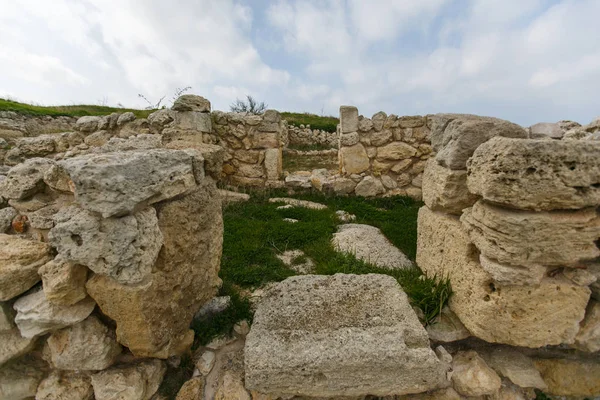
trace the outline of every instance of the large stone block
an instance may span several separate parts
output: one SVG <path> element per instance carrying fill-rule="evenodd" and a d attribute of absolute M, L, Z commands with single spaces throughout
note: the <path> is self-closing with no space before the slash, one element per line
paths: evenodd
<path fill-rule="evenodd" d="M 43 379 L 46 373 L 44 363 L 27 356 L 16 362 L 10 363 L 0 368 L 0 399 L 7 400 L 21 400 L 34 398 L 36 394 L 38 386 Z"/>
<path fill-rule="evenodd" d="M 600 302 L 592 300 L 588 306 L 585 319 L 581 322 L 581 328 L 575 340 L 575 347 L 581 350 L 586 351 L 591 353 L 600 351 Z"/>
<path fill-rule="evenodd" d="M 488 342 L 501 343 L 533 348 L 564 343 L 572 343 L 579 329 L 579 323 L 584 318 L 586 306 L 590 296 L 590 290 L 586 287 L 579 286 L 560 278 L 546 278 L 537 286 L 508 286 L 497 288 L 491 277 L 479 264 L 479 254 L 457 216 L 432 212 L 425 206 L 419 210 L 418 225 L 417 263 L 429 276 L 446 277 L 450 280 L 453 291 L 449 306 L 472 334 Z"/>
<path fill-rule="evenodd" d="M 265 152 L 265 158 L 264 162 L 267 178 L 269 180 L 279 180 L 281 176 L 283 167 L 282 164 L 282 149 L 267 149 Z"/>
<path fill-rule="evenodd" d="M 17 236 L 13 235 L 0 234 L 0 301 L 4 301 L 9 300 L 23 293 L 40 281 L 40 277 L 37 272 L 40 267 L 52 259 L 50 252 L 50 248 L 46 243 L 23 239 Z"/>
<path fill-rule="evenodd" d="M 187 111 L 193 111 L 197 112 L 210 113 L 211 109 L 211 105 L 210 101 L 205 98 L 201 96 L 190 94 L 184 94 L 176 99 L 172 107 L 172 111 L 178 111 L 182 112 Z"/>
<path fill-rule="evenodd" d="M 447 385 L 447 364 L 439 360 L 430 348 L 427 334 L 410 305 L 407 296 L 393 278 L 385 275 L 350 275 L 339 274 L 332 276 L 311 275 L 291 277 L 270 289 L 259 303 L 245 346 L 245 382 L 248 389 L 276 395 L 293 395 L 326 397 L 339 396 L 384 395 L 417 393 Z"/>
<path fill-rule="evenodd" d="M 358 109 L 353 106 L 340 106 L 340 117 L 341 133 L 345 134 L 346 133 L 358 132 Z"/>
<path fill-rule="evenodd" d="M 87 280 L 88 270 L 83 266 L 65 261 L 60 258 L 55 258 L 41 267 L 38 272 L 42 279 L 45 297 L 51 302 L 64 305 L 72 305 L 84 299 L 87 295 L 85 288 L 85 284 Z"/>
<path fill-rule="evenodd" d="M 17 165 L 10 169 L 5 179 L 0 182 L 0 195 L 5 198 L 19 200 L 27 198 L 43 190 L 45 185 L 43 180 L 45 172 L 54 165 L 54 161 L 43 158 L 34 158 L 28 160 L 21 164 Z"/>
<path fill-rule="evenodd" d="M 196 187 L 196 177 L 203 174 L 202 163 L 197 162 L 202 158 L 199 153 L 195 158 L 190 151 L 157 149 L 156 150 L 136 151 L 121 153 L 92 154 L 65 160 L 60 163 L 70 176 L 75 186 L 75 196 L 79 205 L 88 210 L 101 213 L 104 218 L 124 215 L 130 213 L 142 204 L 152 204 L 182 194 Z"/>
<path fill-rule="evenodd" d="M 558 396 L 577 396 L 576 398 L 590 397 L 600 395 L 600 362 L 597 360 L 574 360 L 549 358 L 551 359 L 538 359 L 534 360 L 535 365 L 541 374 L 548 387 L 545 393 Z"/>
<path fill-rule="evenodd" d="M 212 123 L 210 113 L 199 112 L 193 111 L 187 111 L 185 112 L 178 112 L 173 114 L 174 118 L 173 126 L 176 128 L 186 130 L 192 130 L 205 133 L 212 133 Z"/>
<path fill-rule="evenodd" d="M 221 282 L 218 276 L 222 247 L 223 224 L 221 213 L 221 201 L 214 182 L 206 181 L 198 190 L 174 200 L 157 204 L 158 224 L 164 238 L 164 245 L 161 249 L 151 275 L 144 281 L 134 286 L 121 284 L 108 276 L 96 275 L 87 282 L 88 293 L 94 298 L 104 313 L 117 322 L 117 341 L 129 348 L 137 356 L 166 358 L 175 353 L 186 351 L 180 347 L 189 339 L 189 325 L 194 315 L 202 305 L 215 295 Z"/>
<path fill-rule="evenodd" d="M 43 380 L 37 388 L 37 392 L 35 396 L 36 400 L 94 400 L 94 395 L 90 377 L 85 373 L 71 373 L 63 371 L 53 371 L 50 375 Z"/>
<path fill-rule="evenodd" d="M 468 186 L 471 192 L 481 195 L 484 199 L 514 208 L 534 210 L 579 209 L 600 204 L 600 141 L 519 140 L 497 137 L 483 144 L 477 149 L 468 163 Z"/>
<path fill-rule="evenodd" d="M 135 364 L 118 366 L 97 373 L 91 376 L 91 382 L 94 392 L 94 396 L 96 400 L 147 400 L 151 399 L 158 389 L 162 381 L 166 371 L 166 367 L 163 361 L 157 360 L 146 360 Z"/>
<path fill-rule="evenodd" d="M 426 164 L 422 182 L 423 201 L 432 211 L 440 211 L 452 214 L 461 215 L 463 209 L 470 207 L 477 201 L 478 196 L 470 193 L 467 187 L 467 170 L 453 170 L 440 166 L 435 159 L 429 159 Z"/>
<path fill-rule="evenodd" d="M 431 140 L 433 148 L 437 153 L 436 160 L 443 166 L 451 169 L 464 170 L 468 159 L 472 156 L 477 147 L 495 136 L 500 136 L 524 139 L 528 137 L 527 131 L 518 125 L 501 119 L 464 114 L 437 114 L 430 117 L 431 123 Z"/>
<path fill-rule="evenodd" d="M 377 148 L 377 160 L 402 160 L 410 158 L 416 155 L 417 149 L 403 142 L 394 142 L 382 147 Z"/>
<path fill-rule="evenodd" d="M 466 210 L 461 219 L 472 241 L 485 257 L 507 264 L 526 266 L 575 266 L 585 259 L 591 259 L 600 256 L 600 252 L 595 242 L 600 236 L 600 218 L 594 208 L 575 211 L 563 211 L 537 212 L 506 209 L 479 200 L 473 207 Z"/>
<path fill-rule="evenodd" d="M 102 219 L 98 215 L 75 206 L 71 206 L 61 210 L 55 217 L 55 227 L 51 229 L 48 236 L 50 242 L 58 251 L 61 259 L 86 266 L 96 273 L 109 276 L 122 283 L 129 284 L 139 283 L 149 276 L 163 242 L 163 237 L 159 229 L 155 209 L 150 206 L 131 215 Z"/>
<path fill-rule="evenodd" d="M 19 357 L 33 350 L 36 340 L 33 338 L 26 338 L 22 337 L 18 329 L 15 328 L 6 332 L 0 332 L 0 366 L 11 360 Z"/>
<path fill-rule="evenodd" d="M 369 169 L 370 165 L 370 161 L 366 151 L 363 145 L 359 143 L 353 146 L 347 147 L 343 147 L 339 150 L 340 166 L 344 174 L 348 175 L 361 173 Z"/>

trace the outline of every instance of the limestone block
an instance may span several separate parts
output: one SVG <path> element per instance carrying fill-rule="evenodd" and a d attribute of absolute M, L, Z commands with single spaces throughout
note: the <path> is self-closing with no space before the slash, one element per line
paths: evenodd
<path fill-rule="evenodd" d="M 198 112 L 192 111 L 188 111 L 184 112 L 178 112 L 173 115 L 174 119 L 173 126 L 175 128 L 187 130 L 193 130 L 199 132 L 208 133 L 212 133 L 212 123 L 211 118 L 209 113 Z"/>
<path fill-rule="evenodd" d="M 0 302 L 0 332 L 6 332 L 11 330 L 15 327 L 14 320 L 15 314 L 14 310 L 9 302 Z"/>
<path fill-rule="evenodd" d="M 283 168 L 282 159 L 282 153 L 281 149 L 267 149 L 265 152 L 265 157 L 264 162 L 267 178 L 269 180 L 279 180 L 281 176 Z"/>
<path fill-rule="evenodd" d="M 416 155 L 417 149 L 403 142 L 393 142 L 383 147 L 379 147 L 377 151 L 377 160 L 402 160 L 407 159 Z"/>
<path fill-rule="evenodd" d="M 505 209 L 480 200 L 471 208 L 464 211 L 461 220 L 472 241 L 485 256 L 501 263 L 533 267 L 538 265 L 553 266 L 576 266 L 582 259 L 591 259 L 600 256 L 600 251 L 595 243 L 600 235 L 600 218 L 593 207 L 576 211 L 561 211 L 537 212 Z"/>
<path fill-rule="evenodd" d="M 377 196 L 382 194 L 386 191 L 384 186 L 381 181 L 377 178 L 370 176 L 366 176 L 363 180 L 356 185 L 355 189 L 355 193 L 357 196 L 368 197 L 372 197 Z"/>
<path fill-rule="evenodd" d="M 370 165 L 369 158 L 363 145 L 359 143 L 353 146 L 347 147 L 342 147 L 339 152 L 340 162 L 340 166 L 343 172 L 348 175 L 353 174 L 359 174 L 369 169 Z"/>
<path fill-rule="evenodd" d="M 542 139 L 547 138 L 560 140 L 568 129 L 564 130 L 560 127 L 562 126 L 558 123 L 538 123 L 529 127 L 529 137 L 532 139 Z"/>
<path fill-rule="evenodd" d="M 437 152 L 436 159 L 440 165 L 451 169 L 464 170 L 468 159 L 479 146 L 495 136 L 499 136 L 526 139 L 528 135 L 527 131 L 518 125 L 501 119 L 463 114 L 436 114 L 431 117 L 431 140 L 433 149 Z"/>
<path fill-rule="evenodd" d="M 490 368 L 482 358 L 474 351 L 468 351 L 464 352 L 460 351 L 454 356 L 452 365 L 453 369 L 452 378 L 453 385 L 457 392 L 466 396 L 477 396 L 490 395 L 499 390 L 501 386 L 501 380 L 494 370 Z"/>
<path fill-rule="evenodd" d="M 8 364 L 0 368 L 0 399 L 13 400 L 21 400 L 34 398 L 39 384 L 45 376 L 44 364 L 29 357 L 27 357 L 16 362 Z"/>
<path fill-rule="evenodd" d="M 37 272 L 38 269 L 52 258 L 50 251 L 50 246 L 44 243 L 25 239 L 12 235 L 0 234 L 0 301 L 4 301 L 9 300 L 23 293 L 39 282 L 40 278 Z"/>
<path fill-rule="evenodd" d="M 157 149 L 155 150 L 135 151 L 123 153 L 92 154 L 69 159 L 60 162 L 61 166 L 68 172 L 75 186 L 75 196 L 78 203 L 85 209 L 101 213 L 104 218 L 123 215 L 131 212 L 142 203 L 154 203 L 165 200 L 186 192 L 196 187 L 196 177 L 200 171 L 195 171 L 194 167 L 203 168 L 194 163 L 194 157 L 188 152 L 181 150 L 173 150 Z"/>
<path fill-rule="evenodd" d="M 332 242 L 335 249 L 340 252 L 353 254 L 358 259 L 379 267 L 389 269 L 401 269 L 410 268 L 414 265 L 405 255 L 388 240 L 378 228 L 369 225 L 357 224 L 346 224 L 338 226 L 338 231 L 333 236 Z"/>
<path fill-rule="evenodd" d="M 189 149 L 197 150 L 201 154 L 204 161 L 204 171 L 209 175 L 216 179 L 219 179 L 223 170 L 223 163 L 225 155 L 225 149 L 221 146 L 211 144 L 203 143 L 190 142 L 182 140 L 176 140 L 165 145 L 164 147 L 168 149 L 184 150 Z"/>
<path fill-rule="evenodd" d="M 480 354 L 489 366 L 496 371 L 499 375 L 508 379 L 513 383 L 523 388 L 534 388 L 544 390 L 548 388 L 534 364 L 532 359 L 519 350 L 506 346 L 495 348 L 489 351 L 480 351 Z"/>
<path fill-rule="evenodd" d="M 251 164 L 239 163 L 238 169 L 237 171 L 239 175 L 250 178 L 263 178 L 265 174 L 262 165 L 255 164 Z"/>
<path fill-rule="evenodd" d="M 371 145 L 376 146 L 380 146 L 384 145 L 388 143 L 392 140 L 392 132 L 389 130 L 381 130 L 383 131 L 375 132 L 371 137 Z"/>
<path fill-rule="evenodd" d="M 587 308 L 586 315 L 581 324 L 581 328 L 575 339 L 575 345 L 573 346 L 580 350 L 593 353 L 594 352 L 600 351 L 600 302 L 591 300 Z"/>
<path fill-rule="evenodd" d="M 331 187 L 334 193 L 339 194 L 349 194 L 353 192 L 357 184 L 351 179 L 347 178 L 337 177 L 331 181 Z"/>
<path fill-rule="evenodd" d="M 43 265 L 38 271 L 43 283 L 43 289 L 46 299 L 56 304 L 65 305 L 72 305 L 84 299 L 88 295 L 85 289 L 85 285 L 87 278 L 87 270 L 84 266 L 68 262 L 58 257 Z"/>
<path fill-rule="evenodd" d="M 176 99 L 171 109 L 174 111 L 190 111 L 210 113 L 211 109 L 210 101 L 201 96 L 190 94 L 184 94 Z"/>
<path fill-rule="evenodd" d="M 419 211 L 418 223 L 417 264 L 428 276 L 449 277 L 453 290 L 453 295 L 450 300 L 449 306 L 472 334 L 488 342 L 509 344 L 526 347 L 539 347 L 573 342 L 585 313 L 585 309 L 590 296 L 590 290 L 559 278 L 545 278 L 538 287 L 516 286 L 496 287 L 491 277 L 478 263 L 479 254 L 471 242 L 458 217 L 431 211 L 426 207 L 422 207 Z"/>
<path fill-rule="evenodd" d="M 432 323 L 426 327 L 430 340 L 437 342 L 443 342 L 447 343 L 465 339 L 471 336 L 470 332 L 465 327 L 457 316 L 446 305 Z"/>
<path fill-rule="evenodd" d="M 45 185 L 43 180 L 44 174 L 55 162 L 44 158 L 33 158 L 11 168 L 4 180 L 0 181 L 0 195 L 7 199 L 14 199 L 19 200 L 27 198 L 43 190 Z"/>
<path fill-rule="evenodd" d="M 164 244 L 160 251 L 152 273 L 147 280 L 134 286 L 121 284 L 111 278 L 101 275 L 95 275 L 86 284 L 88 292 L 96 301 L 104 313 L 117 322 L 117 341 L 129 348 L 135 356 L 166 358 L 178 351 L 178 347 L 187 334 L 192 317 L 204 303 L 214 297 L 221 282 L 218 276 L 222 247 L 223 224 L 221 213 L 221 201 L 214 182 L 207 181 L 196 191 L 168 202 L 157 204 L 158 224 L 164 238 Z"/>
<path fill-rule="evenodd" d="M 242 400 L 251 400 L 251 396 L 249 394 L 246 390 L 244 386 L 243 378 L 237 374 L 233 372 L 229 371 L 225 371 L 218 387 L 215 394 L 215 400 L 227 400 L 231 399 Z"/>
<path fill-rule="evenodd" d="M 358 132 L 358 109 L 353 106 L 340 106 L 340 118 L 341 132 L 342 134 L 354 132 Z"/>
<path fill-rule="evenodd" d="M 117 126 L 121 126 L 136 119 L 135 114 L 132 112 L 124 112 L 126 113 L 122 113 L 117 119 L 117 123 L 116 121 Z"/>
<path fill-rule="evenodd" d="M 353 146 L 359 143 L 360 139 L 359 134 L 356 132 L 352 132 L 348 133 L 342 134 L 339 136 L 340 140 L 340 146 Z"/>
<path fill-rule="evenodd" d="M 96 400 L 149 400 L 157 391 L 161 383 L 166 371 L 165 363 L 157 359 L 153 359 L 133 364 L 118 366 L 97 373 L 91 376 L 91 382 Z"/>
<path fill-rule="evenodd" d="M 245 384 L 249 390 L 280 395 L 318 396 L 322 397 L 406 394 L 417 393 L 447 385 L 446 375 L 447 365 L 438 359 L 430 348 L 427 335 L 396 280 L 387 275 L 351 275 L 337 274 L 333 276 L 306 275 L 292 277 L 271 287 L 258 305 L 252 326 L 245 343 Z"/>
<path fill-rule="evenodd" d="M 89 297 L 71 306 L 64 306 L 51 303 L 46 299 L 43 291 L 39 290 L 18 299 L 14 304 L 14 308 L 17 312 L 15 322 L 21 333 L 24 338 L 30 338 L 37 336 L 75 324 L 82 321 L 88 317 L 94 309 L 96 305 L 93 300 Z"/>
<path fill-rule="evenodd" d="M 183 384 L 176 396 L 176 400 L 204 400 L 204 389 L 205 385 L 203 377 L 194 377 Z"/>
<path fill-rule="evenodd" d="M 0 233 L 5 233 L 11 228 L 13 219 L 19 214 L 16 209 L 12 207 L 7 207 L 0 210 Z"/>
<path fill-rule="evenodd" d="M 90 378 L 87 374 L 81 373 L 73 373 L 61 371 L 52 371 L 50 375 L 41 382 L 37 389 L 35 400 L 93 400 L 94 394 Z"/>
<path fill-rule="evenodd" d="M 423 201 L 431 210 L 444 212 L 452 214 L 461 215 L 463 209 L 470 207 L 477 201 L 478 196 L 471 194 L 467 187 L 467 170 L 453 170 L 440 166 L 435 159 L 429 159 L 426 164 L 423 176 L 422 188 L 423 192 Z"/>
<path fill-rule="evenodd" d="M 558 396 L 598 396 L 600 393 L 600 362 L 597 360 L 578 360 L 556 359 L 535 359 L 534 363 L 548 387 L 545 393 Z"/>
<path fill-rule="evenodd" d="M 129 284 L 138 283 L 146 279 L 149 275 L 163 243 L 163 237 L 159 228 L 155 209 L 150 206 L 131 215 L 102 219 L 98 215 L 82 209 L 76 206 L 71 206 L 62 209 L 55 217 L 55 227 L 50 230 L 48 237 L 50 242 L 57 250 L 61 258 L 66 261 L 86 266 L 96 273 L 112 277 L 119 282 Z"/>
<path fill-rule="evenodd" d="M 20 332 L 17 328 L 13 328 L 12 330 L 4 332 L 0 332 L 0 366 L 29 352 L 34 348 L 36 341 L 34 338 L 25 338 L 21 336 Z"/>
<path fill-rule="evenodd" d="M 254 149 L 261 149 L 278 148 L 280 145 L 278 134 L 275 132 L 256 132 L 251 138 L 251 147 Z"/>
<path fill-rule="evenodd" d="M 44 230 L 51 229 L 54 225 L 54 215 L 58 212 L 59 208 L 55 203 L 50 205 L 42 208 L 33 212 L 27 214 L 27 218 L 31 227 L 36 229 L 40 229 Z"/>
<path fill-rule="evenodd" d="M 87 132 L 92 132 L 96 130 L 101 119 L 101 117 L 95 116 L 83 116 L 78 119 L 75 125 L 75 129 L 79 131 L 89 133 Z"/>
<path fill-rule="evenodd" d="M 268 203 L 283 203 L 290 206 L 295 207 L 299 207 L 311 209 L 316 210 L 322 210 L 327 209 L 326 205 L 314 202 L 304 200 L 300 200 L 291 198 L 270 198 Z"/>
<path fill-rule="evenodd" d="M 162 146 L 162 136 L 154 134 L 140 134 L 124 138 L 114 137 L 109 140 L 100 148 L 99 152 L 105 153 L 129 151 L 135 151 L 155 149 Z"/>
<path fill-rule="evenodd" d="M 600 204 L 600 142 L 592 141 L 518 140 L 520 139 L 495 138 L 480 146 L 468 163 L 468 185 L 471 192 L 480 195 L 487 200 L 514 208 L 533 210 L 578 209 Z"/>
<path fill-rule="evenodd" d="M 16 146 L 18 149 L 20 155 L 26 158 L 41 157 L 54 153 L 57 149 L 56 143 L 57 137 L 53 135 L 41 135 L 36 137 L 27 137 L 18 139 Z"/>
<path fill-rule="evenodd" d="M 482 268 L 489 273 L 493 280 L 501 286 L 504 285 L 525 285 L 532 286 L 539 285 L 547 272 L 547 268 L 538 264 L 534 264 L 526 266 L 503 264 L 488 258 L 485 255 L 481 254 L 479 260 Z"/>
<path fill-rule="evenodd" d="M 55 332 L 49 337 L 47 341 L 50 357 L 49 361 L 53 367 L 62 370 L 103 370 L 114 364 L 121 351 L 121 347 L 116 341 L 114 332 L 110 330 L 95 316 L 90 316 L 85 320 L 69 327 Z"/>

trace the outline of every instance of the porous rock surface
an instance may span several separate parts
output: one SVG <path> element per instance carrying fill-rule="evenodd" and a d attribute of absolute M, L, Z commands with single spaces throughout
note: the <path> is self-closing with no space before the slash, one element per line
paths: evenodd
<path fill-rule="evenodd" d="M 96 400 L 148 400 L 155 394 L 159 387 L 166 371 L 166 367 L 161 360 L 153 359 L 139 362 L 135 364 L 118 366 L 97 373 L 91 376 L 91 382 Z"/>
<path fill-rule="evenodd" d="M 308 275 L 289 278 L 271 287 L 258 305 L 251 330 L 247 337 L 245 349 L 245 382 L 248 389 L 264 393 L 328 397 L 337 396 L 383 395 L 417 393 L 447 385 L 447 365 L 438 359 L 429 346 L 427 334 L 411 307 L 405 294 L 393 277 L 382 275 L 351 275 L 337 274 L 333 276 Z"/>
<path fill-rule="evenodd" d="M 432 158 L 427 161 L 423 176 L 422 188 L 423 200 L 428 207 L 434 211 L 441 211 L 453 214 L 460 215 L 463 209 L 470 207 L 477 201 L 478 196 L 470 193 L 467 187 L 467 170 L 452 170 L 439 165 L 436 159 Z"/>
<path fill-rule="evenodd" d="M 338 231 L 334 235 L 332 241 L 335 249 L 341 252 L 353 254 L 356 258 L 379 267 L 390 269 L 400 269 L 409 268 L 413 266 L 412 262 L 397 248 L 388 240 L 378 228 L 369 225 L 359 224 L 344 224 L 337 227 Z"/>
<path fill-rule="evenodd" d="M 477 149 L 468 163 L 468 176 L 467 183 L 470 191 L 492 202 L 514 208 L 540 211 L 560 209 L 579 209 L 600 204 L 600 141 L 525 140 L 496 137 L 483 144 Z"/>

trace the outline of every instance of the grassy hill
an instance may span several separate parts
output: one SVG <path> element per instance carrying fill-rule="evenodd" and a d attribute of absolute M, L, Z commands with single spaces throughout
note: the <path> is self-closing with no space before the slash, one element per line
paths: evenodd
<path fill-rule="evenodd" d="M 0 111 L 12 111 L 26 115 L 39 116 L 66 116 L 79 117 L 89 115 L 107 115 L 114 112 L 119 112 L 121 113 L 131 111 L 139 118 L 145 118 L 155 110 L 147 110 L 131 109 L 92 105 L 49 106 L 41 106 L 28 104 L 0 98 Z M 318 116 L 314 114 L 302 113 L 282 112 L 282 117 L 287 120 L 289 124 L 294 126 L 309 125 L 314 129 L 320 129 L 329 132 L 335 132 L 340 119 L 333 117 Z"/>

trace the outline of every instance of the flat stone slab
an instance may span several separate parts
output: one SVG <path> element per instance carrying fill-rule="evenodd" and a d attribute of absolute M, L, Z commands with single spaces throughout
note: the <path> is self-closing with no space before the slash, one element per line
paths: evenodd
<path fill-rule="evenodd" d="M 559 209 L 579 209 L 600 204 L 600 141 L 523 140 L 497 137 L 483 144 L 477 149 L 468 163 L 468 173 L 467 184 L 470 192 L 480 195 L 486 200 L 514 208 L 541 211 Z"/>
<path fill-rule="evenodd" d="M 369 225 L 359 224 L 345 224 L 338 227 L 338 232 L 334 234 L 333 241 L 334 248 L 338 251 L 355 255 L 356 258 L 376 266 L 389 269 L 400 269 L 409 268 L 413 266 L 412 262 L 397 248 L 388 240 L 378 228 Z"/>
<path fill-rule="evenodd" d="M 245 384 L 248 389 L 275 395 L 294 395 L 319 397 L 375 395 L 380 396 L 419 393 L 447 385 L 447 364 L 439 360 L 430 347 L 428 336 L 411 307 L 407 297 L 395 279 L 389 276 L 376 274 L 358 275 L 337 274 L 332 276 L 309 275 L 292 277 L 271 287 L 258 304 L 253 323 L 245 345 Z"/>
<path fill-rule="evenodd" d="M 270 198 L 269 201 L 271 203 L 283 203 L 287 205 L 290 205 L 294 207 L 301 207 L 311 209 L 320 210 L 327 209 L 327 206 L 322 204 L 309 201 L 301 200 L 290 198 Z"/>

